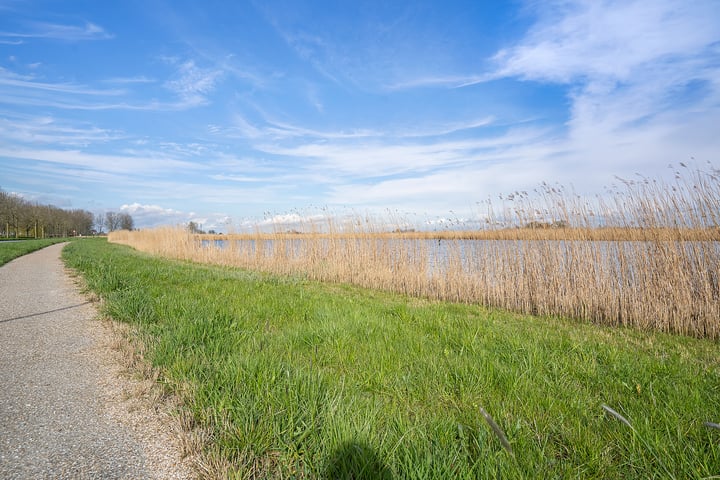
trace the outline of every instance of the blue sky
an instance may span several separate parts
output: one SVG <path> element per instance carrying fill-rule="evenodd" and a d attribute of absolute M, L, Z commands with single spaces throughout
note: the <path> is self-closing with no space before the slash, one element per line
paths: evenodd
<path fill-rule="evenodd" d="M 400 215 L 433 222 L 452 217 L 471 219 L 478 215 L 477 203 L 502 193 L 534 189 L 543 181 L 560 183 L 591 196 L 620 178 L 641 174 L 657 178 L 669 176 L 668 164 L 717 162 L 720 149 L 720 4 L 717 0 L 461 1 L 237 1 L 127 0 L 123 2 L 0 0 L 0 188 L 33 201 L 100 212 L 111 210 L 131 213 L 139 227 L 195 221 L 208 228 L 241 230 L 246 221 L 290 219 L 329 211 Z"/>

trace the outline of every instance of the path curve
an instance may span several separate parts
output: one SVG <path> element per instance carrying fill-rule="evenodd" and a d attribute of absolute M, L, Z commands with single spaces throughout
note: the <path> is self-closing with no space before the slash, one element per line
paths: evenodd
<path fill-rule="evenodd" d="M 128 399 L 118 398 L 116 384 L 123 381 L 109 359 L 106 325 L 98 321 L 96 308 L 83 297 L 63 266 L 59 256 L 64 244 L 57 244 L 14 260 L 0 268 L 0 479 L 44 478 L 93 479 L 189 478 L 189 470 L 182 466 L 178 450 L 167 445 L 169 439 L 156 436 L 152 428 L 153 412 L 136 412 L 141 421 L 129 421 L 133 413 L 117 406 Z"/>

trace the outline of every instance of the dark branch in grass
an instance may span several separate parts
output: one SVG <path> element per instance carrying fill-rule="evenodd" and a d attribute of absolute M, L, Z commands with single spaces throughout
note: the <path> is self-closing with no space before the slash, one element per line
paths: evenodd
<path fill-rule="evenodd" d="M 602 407 L 605 411 L 629 427 L 632 428 L 632 426 L 630 422 L 623 416 L 619 413 L 610 407 L 604 404 L 603 403 Z"/>
<path fill-rule="evenodd" d="M 506 436 L 501 428 L 497 424 L 489 414 L 481 407 L 479 409 L 484 418 L 493 431 L 500 441 L 502 445 L 510 454 L 514 456 L 511 446 Z"/>

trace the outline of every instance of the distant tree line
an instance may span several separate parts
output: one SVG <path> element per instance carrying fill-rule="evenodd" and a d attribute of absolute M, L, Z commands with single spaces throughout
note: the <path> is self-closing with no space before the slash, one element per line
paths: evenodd
<path fill-rule="evenodd" d="M 197 223 L 193 221 L 190 221 L 186 226 L 187 229 L 190 233 L 195 234 L 218 234 L 218 232 L 217 232 L 213 229 L 208 230 L 207 232 L 202 229 L 202 225 Z"/>
<path fill-rule="evenodd" d="M 561 220 L 557 220 L 555 221 L 549 222 L 531 221 L 525 225 L 526 228 L 535 229 L 551 229 L 564 228 L 568 228 L 568 222 Z"/>
<path fill-rule="evenodd" d="M 126 228 L 130 230 L 133 228 L 133 218 L 128 214 L 118 214 L 110 212 L 104 215 L 95 216 L 92 212 L 81 209 L 65 209 L 26 200 L 20 196 L 0 190 L 0 237 L 9 238 L 33 238 L 62 237 L 99 234 L 105 227 L 109 231 Z"/>

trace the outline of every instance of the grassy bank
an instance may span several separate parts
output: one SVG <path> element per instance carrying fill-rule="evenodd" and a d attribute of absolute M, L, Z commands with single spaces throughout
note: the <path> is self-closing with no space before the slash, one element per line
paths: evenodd
<path fill-rule="evenodd" d="M 423 300 L 346 286 L 161 259 L 101 240 L 71 243 L 63 252 L 66 263 L 82 272 L 90 289 L 101 295 L 106 314 L 136 326 L 147 347 L 147 359 L 160 369 L 162 383 L 182 396 L 196 423 L 210 432 L 205 454 L 213 474 L 243 478 L 611 478 L 702 478 L 720 474 L 720 431 L 705 423 L 720 421 L 720 349 L 712 341 L 593 326 L 551 318 L 539 318 L 472 306 Z"/>
<path fill-rule="evenodd" d="M 54 239 L 33 239 L 13 241 L 0 241 L 0 265 L 3 265 L 16 258 L 51 245 L 69 240 L 67 239 L 52 238 Z"/>

